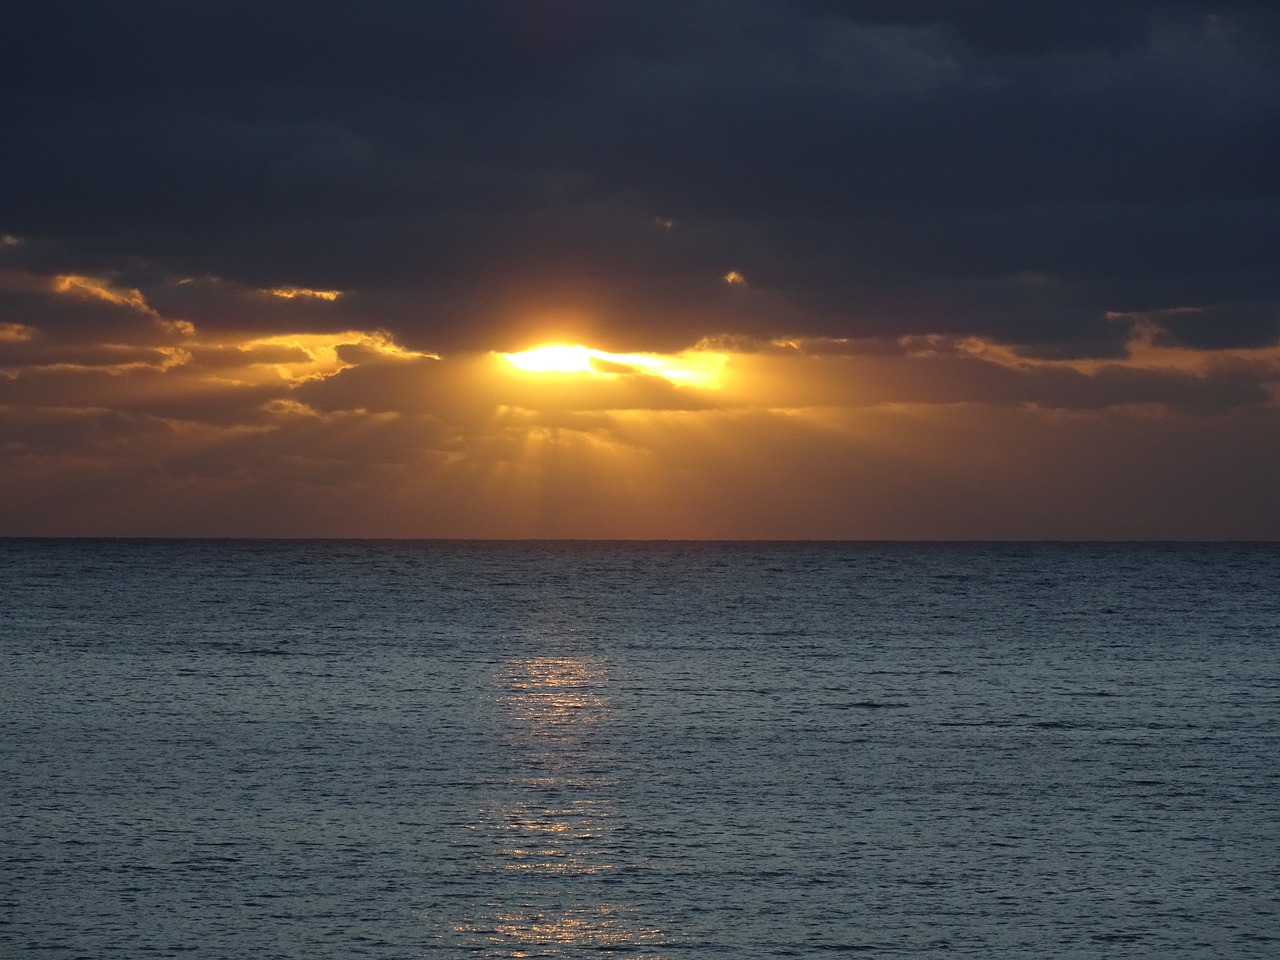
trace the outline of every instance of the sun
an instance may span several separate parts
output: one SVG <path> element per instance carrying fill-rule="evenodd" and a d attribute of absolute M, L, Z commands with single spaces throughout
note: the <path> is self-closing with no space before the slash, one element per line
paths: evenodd
<path fill-rule="evenodd" d="M 718 388 L 721 373 L 726 360 L 725 355 L 714 351 L 694 350 L 672 355 L 640 353 L 613 353 L 577 345 L 549 344 L 518 352 L 500 354 L 512 367 L 524 373 L 613 378 L 632 376 L 650 376 L 662 378 L 675 385 L 714 389 Z"/>
<path fill-rule="evenodd" d="M 522 371 L 536 373 L 594 373 L 592 362 L 592 351 L 582 346 L 546 345 L 522 352 L 502 354 L 511 365 Z"/>

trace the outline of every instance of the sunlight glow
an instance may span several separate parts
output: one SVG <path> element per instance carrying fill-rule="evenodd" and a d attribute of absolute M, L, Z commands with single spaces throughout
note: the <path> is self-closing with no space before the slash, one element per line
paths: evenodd
<path fill-rule="evenodd" d="M 614 377 L 643 375 L 659 377 L 677 385 L 714 389 L 719 386 L 719 377 L 726 360 L 725 355 L 708 351 L 690 351 L 675 355 L 609 353 L 579 345 L 554 345 L 546 345 L 521 352 L 500 354 L 510 365 L 525 373 Z"/>
<path fill-rule="evenodd" d="M 0 343 L 18 343 L 33 340 L 36 334 L 36 329 L 25 324 L 13 322 L 0 322 Z"/>
<path fill-rule="evenodd" d="M 284 299 L 308 298 L 313 299 L 318 299 L 331 302 L 340 298 L 344 293 L 339 290 L 324 290 L 304 288 L 295 286 L 284 286 L 267 289 L 265 292 L 273 296 Z"/>
<path fill-rule="evenodd" d="M 522 371 L 540 373 L 593 373 L 592 351 L 580 346 L 549 345 L 522 352 L 502 355 L 513 365 Z"/>
<path fill-rule="evenodd" d="M 352 330 L 334 333 L 314 334 L 305 333 L 285 334 L 248 340 L 234 346 L 245 355 L 245 364 L 236 370 L 236 381 L 243 383 L 257 383 L 281 381 L 294 386 L 305 382 L 326 379 L 354 366 L 361 362 L 342 351 L 362 350 L 371 358 L 386 360 L 440 359 L 437 354 L 410 350 L 400 346 L 384 332 Z M 293 357 L 262 362 L 254 358 L 257 351 L 274 347 L 296 351 Z"/>
<path fill-rule="evenodd" d="M 66 274 L 52 277 L 52 289 L 57 293 L 102 300 L 114 305 L 132 308 L 148 314 L 154 314 L 138 289 L 123 289 L 113 286 L 109 281 L 89 276 Z"/>

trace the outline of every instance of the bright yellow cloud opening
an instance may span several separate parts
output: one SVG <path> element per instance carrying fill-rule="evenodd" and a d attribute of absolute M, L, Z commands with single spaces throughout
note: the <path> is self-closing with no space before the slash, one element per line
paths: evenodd
<path fill-rule="evenodd" d="M 579 345 L 553 345 L 542 346 L 521 352 L 500 354 L 510 365 L 525 373 L 612 377 L 641 375 L 656 376 L 678 385 L 714 389 L 719 386 L 719 378 L 726 359 L 724 354 L 707 351 L 694 351 L 673 355 L 605 352 Z"/>
<path fill-rule="evenodd" d="M 592 351 L 580 346 L 549 345 L 517 353 L 502 354 L 506 360 L 518 369 L 528 372 L 543 373 L 593 373 L 592 360 Z"/>

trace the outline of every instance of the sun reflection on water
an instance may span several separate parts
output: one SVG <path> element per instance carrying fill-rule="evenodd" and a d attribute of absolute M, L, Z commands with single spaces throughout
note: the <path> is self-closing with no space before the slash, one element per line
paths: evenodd
<path fill-rule="evenodd" d="M 451 940 L 474 955 L 489 957 L 577 957 L 589 950 L 605 950 L 618 957 L 659 957 L 667 936 L 636 907 L 601 894 L 616 891 L 598 885 L 621 866 L 636 866 L 628 856 L 624 824 L 616 803 L 609 753 L 597 735 L 610 714 L 606 665 L 594 658 L 566 656 L 541 656 L 511 660 L 498 665 L 493 676 L 499 730 L 510 751 L 506 777 L 493 803 L 482 806 L 466 827 L 471 839 L 465 844 L 487 896 L 450 924 Z"/>
<path fill-rule="evenodd" d="M 581 956 L 581 951 L 592 950 L 606 951 L 619 958 L 636 957 L 661 958 L 652 949 L 664 942 L 662 930 L 644 924 L 634 911 L 619 907 L 597 906 L 576 908 L 560 915 L 547 915 L 525 910 L 496 910 L 489 923 L 460 925 L 454 929 L 473 950 L 487 947 L 506 951 L 503 955 L 515 958 L 558 956 Z"/>
<path fill-rule="evenodd" d="M 598 874 L 613 868 L 609 836 L 613 829 L 613 812 L 606 800 L 588 797 L 573 800 L 564 805 L 548 805 L 538 799 L 523 803 L 513 810 L 485 812 L 484 828 L 494 832 L 500 844 L 497 862 L 487 869 L 507 872 L 526 871 L 574 876 Z"/>
<path fill-rule="evenodd" d="M 507 690 L 501 701 L 518 723 L 534 725 L 534 734 L 542 736 L 562 732 L 560 728 L 568 724 L 587 724 L 599 721 L 608 708 L 601 691 L 604 683 L 604 672 L 601 666 L 588 660 L 569 657 L 539 657 L 510 664 L 506 681 Z"/>

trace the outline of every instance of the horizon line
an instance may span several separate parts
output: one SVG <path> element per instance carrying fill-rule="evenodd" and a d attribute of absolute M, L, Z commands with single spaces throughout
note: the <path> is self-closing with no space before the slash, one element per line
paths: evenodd
<path fill-rule="evenodd" d="M 133 542 L 352 543 L 522 544 L 672 544 L 877 545 L 1244 545 L 1280 545 L 1280 539 L 1256 538 L 908 538 L 698 538 L 656 537 L 652 538 L 574 537 L 429 537 L 359 536 L 286 536 L 107 534 L 0 534 L 0 541 Z"/>

